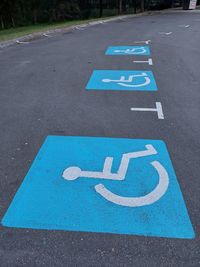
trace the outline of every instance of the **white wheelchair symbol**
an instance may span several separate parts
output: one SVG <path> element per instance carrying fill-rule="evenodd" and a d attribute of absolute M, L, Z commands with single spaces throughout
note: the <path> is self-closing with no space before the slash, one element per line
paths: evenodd
<path fill-rule="evenodd" d="M 133 88 L 137 87 L 141 87 L 149 85 L 151 81 L 150 78 L 149 78 L 147 73 L 144 72 L 140 74 L 130 75 L 129 75 L 127 80 L 125 77 L 126 76 L 121 76 L 119 80 L 105 79 L 102 80 L 102 82 L 107 83 L 117 83 L 117 84 L 125 87 L 129 87 Z M 136 78 L 137 77 L 144 77 L 144 83 L 138 84 L 133 84 L 134 78 Z"/>
<path fill-rule="evenodd" d="M 146 150 L 134 152 L 127 153 L 123 154 L 119 168 L 116 174 L 111 172 L 113 160 L 113 157 L 106 157 L 103 168 L 103 172 L 89 171 L 82 171 L 79 167 L 75 166 L 69 167 L 63 171 L 62 177 L 67 180 L 74 180 L 78 178 L 90 178 L 97 179 L 116 180 L 120 181 L 124 180 L 127 172 L 130 159 L 148 156 L 158 154 L 154 147 L 150 144 L 145 146 Z M 114 193 L 109 190 L 102 184 L 97 184 L 95 187 L 95 191 L 107 200 L 115 204 L 128 207 L 136 207 L 149 205 L 154 203 L 160 199 L 166 192 L 168 188 L 169 183 L 169 179 L 167 171 L 159 161 L 152 161 L 150 164 L 155 168 L 159 176 L 159 180 L 157 185 L 151 192 L 144 196 L 138 197 L 128 197 L 120 196 Z"/>
<path fill-rule="evenodd" d="M 140 48 L 136 48 L 121 50 L 114 50 L 115 53 L 121 53 L 128 54 L 132 55 L 143 54 L 147 52 L 145 48 L 146 47 L 138 47 Z"/>

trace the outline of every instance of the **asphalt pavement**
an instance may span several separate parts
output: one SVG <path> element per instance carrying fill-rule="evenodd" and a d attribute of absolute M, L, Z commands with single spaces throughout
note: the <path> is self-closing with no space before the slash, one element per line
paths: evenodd
<path fill-rule="evenodd" d="M 47 230 L 16 228 L 0 226 L 0 266 L 200 266 L 200 241 L 199 237 L 200 205 L 199 196 L 200 184 L 199 179 L 200 167 L 199 163 L 200 151 L 200 125 L 199 121 L 200 113 L 200 12 L 166 12 L 125 19 L 78 29 L 63 33 L 56 33 L 25 44 L 18 44 L 0 50 L 0 111 L 1 117 L 0 146 L 1 150 L 0 159 L 0 217 L 3 217 L 45 139 L 48 135 L 65 136 L 81 136 L 162 140 L 166 143 L 195 234 L 194 238 L 186 239 L 105 233 L 97 233 L 77 231 Z M 93 70 L 149 70 L 153 72 L 159 91 L 106 91 L 85 89 Z M 153 66 L 146 63 L 134 63 L 133 60 L 145 60 L 142 56 L 109 56 L 104 53 L 109 46 L 126 46 L 137 45 L 136 41 L 145 41 L 152 40 L 149 44 Z M 157 101 L 162 104 L 164 119 L 158 119 L 157 112 L 141 112 L 131 111 L 131 107 L 154 108 Z"/>

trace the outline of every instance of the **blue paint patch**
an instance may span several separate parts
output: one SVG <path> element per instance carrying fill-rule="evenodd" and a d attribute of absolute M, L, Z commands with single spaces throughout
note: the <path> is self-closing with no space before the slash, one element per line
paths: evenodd
<path fill-rule="evenodd" d="M 149 46 L 111 46 L 110 48 L 109 46 L 106 52 L 106 55 L 140 55 L 149 56 L 150 54 L 150 50 Z"/>
<path fill-rule="evenodd" d="M 31 228 L 38 229 L 52 229 L 125 234 L 179 238 L 194 238 L 194 232 L 184 202 L 177 180 L 176 176 L 165 145 L 163 141 L 157 140 L 148 140 L 105 138 L 81 137 L 65 137 L 49 136 L 44 143 L 3 219 L 2 224 L 9 227 Z M 83 171 L 87 171 L 102 172 L 106 157 L 113 157 L 113 162 L 111 170 L 112 173 L 117 173 L 123 155 L 127 153 L 139 151 L 146 151 L 148 145 L 152 146 L 157 153 L 130 160 L 125 179 L 122 181 L 79 177 L 75 180 L 67 180 L 63 178 L 63 171 L 73 166 L 77 166 Z M 138 197 L 145 196 L 154 190 L 158 185 L 159 175 L 151 163 L 156 161 L 160 163 L 167 172 L 169 179 L 169 184 L 167 190 L 161 198 L 152 204 L 139 207 L 128 207 L 115 204 L 107 200 L 98 193 L 95 188 L 98 184 L 102 184 L 109 190 L 118 195 L 126 197 Z"/>
<path fill-rule="evenodd" d="M 92 75 L 86 87 L 86 89 L 91 90 L 115 90 L 142 91 L 155 91 L 157 90 L 157 86 L 152 72 L 150 71 L 132 71 L 110 70 L 95 70 Z"/>

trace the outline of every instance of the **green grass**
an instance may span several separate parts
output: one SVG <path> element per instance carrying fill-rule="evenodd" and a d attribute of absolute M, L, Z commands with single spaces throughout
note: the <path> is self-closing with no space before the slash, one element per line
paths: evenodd
<path fill-rule="evenodd" d="M 89 20 L 82 20 L 66 21 L 61 23 L 47 24 L 42 24 L 26 26 L 13 28 L 2 30 L 0 30 L 0 41 L 5 41 L 17 38 L 30 34 L 38 32 L 48 31 L 48 30 L 64 28 L 69 27 L 74 25 L 78 25 L 87 23 L 92 21 L 99 20 L 97 19 L 91 19 Z M 109 17 L 105 17 L 102 19 L 111 18 Z"/>

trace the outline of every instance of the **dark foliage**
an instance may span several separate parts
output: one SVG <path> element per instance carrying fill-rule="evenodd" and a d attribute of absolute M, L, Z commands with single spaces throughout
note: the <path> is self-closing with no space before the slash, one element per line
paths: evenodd
<path fill-rule="evenodd" d="M 106 16 L 115 15 L 118 13 L 131 13 L 150 8 L 152 5 L 155 9 L 164 3 L 164 7 L 170 7 L 172 0 L 0 0 L 0 29 L 3 29 L 12 27 L 28 25 L 40 23 L 45 23 L 58 22 L 68 20 L 81 19 L 85 19 L 99 17 L 106 15 Z"/>

